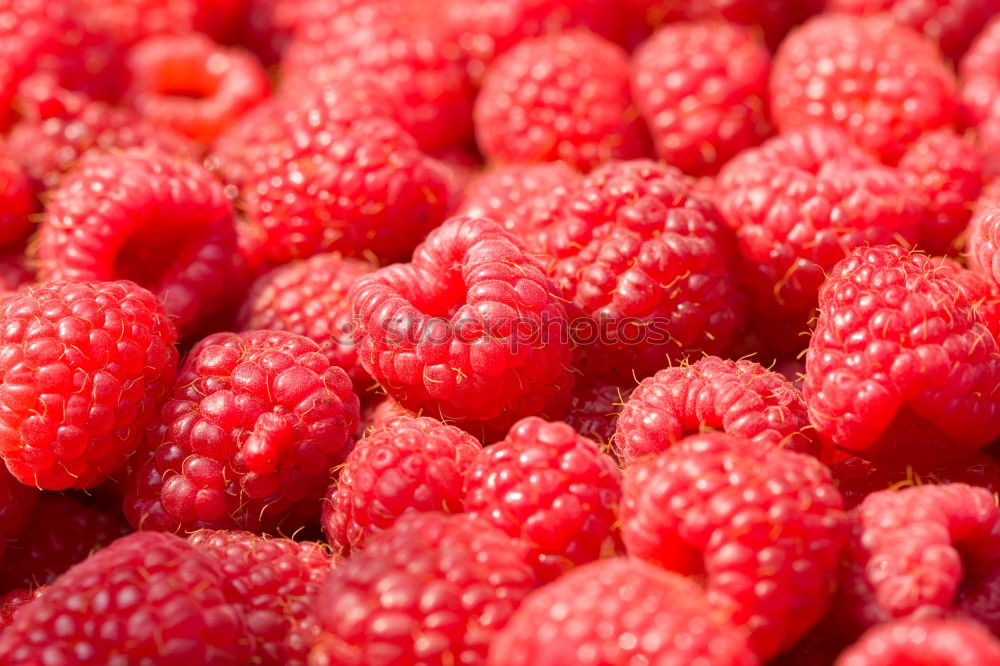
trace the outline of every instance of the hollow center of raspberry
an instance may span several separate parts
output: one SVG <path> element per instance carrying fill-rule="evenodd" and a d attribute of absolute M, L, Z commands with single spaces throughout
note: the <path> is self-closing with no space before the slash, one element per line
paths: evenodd
<path fill-rule="evenodd" d="M 183 98 L 198 100 L 215 96 L 219 86 L 219 78 L 206 70 L 200 63 L 166 63 L 158 73 L 156 84 L 156 92 L 163 96 Z"/>
<path fill-rule="evenodd" d="M 161 283 L 173 267 L 177 265 L 189 245 L 189 236 L 184 229 L 170 224 L 161 222 L 146 225 L 126 239 L 116 255 L 114 269 L 114 278 L 130 280 L 148 288 L 154 288 Z"/>

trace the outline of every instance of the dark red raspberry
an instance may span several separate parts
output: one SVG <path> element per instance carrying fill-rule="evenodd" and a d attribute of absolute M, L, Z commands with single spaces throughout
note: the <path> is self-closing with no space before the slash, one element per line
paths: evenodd
<path fill-rule="evenodd" d="M 474 91 L 467 71 L 465 57 L 457 47 L 446 48 L 444 31 L 423 15 L 422 3 L 409 0 L 345 0 L 333 3 L 322 0 L 313 0 L 303 5 L 295 35 L 283 58 L 283 92 L 295 96 L 299 88 L 339 81 L 350 81 L 357 75 L 376 77 L 381 81 L 397 107 L 396 119 L 427 151 L 462 144 L 472 136 L 471 114 Z"/>
<path fill-rule="evenodd" d="M 623 535 L 628 553 L 682 574 L 703 576 L 711 604 L 730 613 L 732 621 L 746 633 L 755 652 L 765 660 L 789 648 L 824 615 L 836 577 L 838 559 L 848 523 L 828 469 L 812 457 L 778 448 L 772 450 L 746 439 L 716 433 L 686 438 L 652 460 L 633 465 L 625 472 L 622 512 Z"/>
<path fill-rule="evenodd" d="M 691 175 L 714 174 L 726 162 L 741 150 L 758 144 L 770 130 L 767 108 L 770 56 L 766 49 L 746 28 L 714 22 L 668 24 L 640 46 L 633 58 L 632 89 L 637 105 L 649 129 L 659 158 Z"/>
<path fill-rule="evenodd" d="M 0 566 L 4 563 L 8 540 L 20 535 L 27 527 L 39 495 L 36 489 L 20 482 L 4 468 L 0 465 Z M 0 578 L 0 592 L 9 589 L 5 578 Z"/>
<path fill-rule="evenodd" d="M 688 355 L 722 353 L 739 331 L 743 320 L 743 296 L 735 281 L 733 240 L 713 203 L 692 188 L 680 171 L 646 160 L 608 163 L 592 172 L 570 193 L 552 221 L 532 241 L 549 256 L 549 271 L 564 294 L 589 317 L 574 322 L 576 339 L 583 347 L 583 360 L 589 375 L 627 381 L 647 376 Z"/>
<path fill-rule="evenodd" d="M 30 514 L 28 528 L 8 543 L 7 557 L 0 569 L 0 590 L 51 584 L 67 570 L 130 531 L 122 518 L 116 513 L 85 505 L 69 496 L 44 493 Z"/>
<path fill-rule="evenodd" d="M 859 145 L 876 153 L 888 163 L 895 163 L 914 140 L 927 131 L 950 127 L 958 118 L 957 83 L 934 45 L 921 35 L 884 17 L 859 17 L 843 15 L 821 15 L 794 31 L 783 43 L 775 58 L 771 83 L 771 113 L 778 127 L 784 132 L 819 122 L 838 125 Z"/>
<path fill-rule="evenodd" d="M 831 613 L 839 628 L 847 633 L 906 616 L 923 617 L 957 612 L 983 622 L 995 632 L 1000 626 L 995 603 L 1000 585 L 997 568 L 1000 563 L 1000 513 L 994 495 L 986 489 L 953 483 L 941 485 L 925 485 L 871 493 L 852 514 L 851 537 L 845 550 L 838 593 Z"/>
<path fill-rule="evenodd" d="M 0 295 L 15 291 L 21 287 L 34 282 L 35 278 L 34 271 L 26 266 L 27 260 L 22 251 L 11 254 L 0 253 Z"/>
<path fill-rule="evenodd" d="M 162 300 L 167 313 L 173 317 L 181 334 L 191 331 L 196 323 L 219 308 L 225 285 L 233 270 L 236 236 L 233 210 L 219 182 L 197 164 L 157 153 L 133 150 L 90 158 L 67 176 L 53 194 L 36 240 L 41 280 L 103 280 L 130 279 L 148 288 Z"/>
<path fill-rule="evenodd" d="M 617 507 L 621 497 L 621 474 L 615 461 L 603 452 L 596 442 L 580 436 L 567 424 L 530 417 L 515 423 L 505 440 L 486 447 L 472 464 L 465 478 L 465 508 L 468 513 L 489 523 L 526 544 L 532 565 L 542 580 L 554 580 L 571 568 L 614 553 L 621 549 Z"/>
<path fill-rule="evenodd" d="M 190 544 L 215 560 L 225 576 L 238 606 L 247 619 L 247 625 L 254 639 L 255 664 L 267 666 L 306 666 L 309 646 L 295 643 L 294 629 L 310 619 L 314 600 L 333 570 L 333 562 L 328 551 L 316 543 L 299 543 L 288 539 L 263 537 L 241 531 L 198 530 L 187 539 Z"/>
<path fill-rule="evenodd" d="M 265 66 L 277 65 L 294 34 L 302 11 L 302 0 L 245 0 L 246 6 L 239 29 L 238 42 L 257 56 Z"/>
<path fill-rule="evenodd" d="M 1000 70 L 997 65 L 1000 54 L 1000 16 L 987 23 L 960 63 L 961 100 L 966 119 L 971 126 L 989 125 L 1000 120 Z"/>
<path fill-rule="evenodd" d="M 42 663 L 105 666 L 116 662 L 134 664 L 209 664 L 221 666 L 250 664 L 251 644 L 244 618 L 226 591 L 226 577 L 216 563 L 179 538 L 168 534 L 147 532 L 126 536 L 70 570 L 38 598 L 18 612 L 12 624 L 0 636 L 0 654 L 4 654 L 7 666 L 36 666 Z"/>
<path fill-rule="evenodd" d="M 618 456 L 611 445 L 617 422 L 620 413 L 634 387 L 611 384 L 599 381 L 578 381 L 573 390 L 569 410 L 562 419 L 580 435 L 598 442 L 610 455 Z"/>
<path fill-rule="evenodd" d="M 475 105 L 474 116 L 478 145 L 488 159 L 497 162 L 529 162 L 562 160 L 584 172 L 612 159 L 634 159 L 650 154 L 648 140 L 629 91 L 630 67 L 627 54 L 619 47 L 586 30 L 576 29 L 523 41 L 498 58 L 487 71 Z"/>
<path fill-rule="evenodd" d="M 144 38 L 154 35 L 187 33 L 193 30 L 207 32 L 219 40 L 231 36 L 242 10 L 245 0 L 119 0 L 112 4 L 99 0 L 69 0 L 69 4 L 82 22 L 92 30 L 109 33 L 122 45 L 130 45 Z"/>
<path fill-rule="evenodd" d="M 672 447 L 686 436 L 713 430 L 748 439 L 763 450 L 781 447 L 800 452 L 812 452 L 808 429 L 809 425 L 805 402 L 800 392 L 780 374 L 768 370 L 750 360 L 731 361 L 709 356 L 692 364 L 668 368 L 642 381 L 625 404 L 618 419 L 615 444 L 625 464 L 631 464 L 653 456 Z"/>
<path fill-rule="evenodd" d="M 746 151 L 725 166 L 716 182 L 716 202 L 739 241 L 740 276 L 753 296 L 756 326 L 776 352 L 795 355 L 808 340 L 801 335 L 815 311 L 818 291 L 828 271 L 855 246 L 899 242 L 911 245 L 918 240 L 922 211 L 920 199 L 909 191 L 906 179 L 898 170 L 882 166 L 850 144 L 846 135 L 836 129 L 814 126 L 773 138 L 758 148 Z"/>
<path fill-rule="evenodd" d="M 0 634 L 2 634 L 4 629 L 10 625 L 18 613 L 27 605 L 43 594 L 46 588 L 40 587 L 33 590 L 26 588 L 16 589 L 4 595 L 0 595 Z"/>
<path fill-rule="evenodd" d="M 893 245 L 857 249 L 835 267 L 819 295 L 820 314 L 806 356 L 807 376 L 803 387 L 811 421 L 822 442 L 871 460 L 897 466 L 911 461 L 930 466 L 970 457 L 1000 434 L 1000 398 L 995 389 L 1000 379 L 1000 354 L 995 340 L 955 281 L 937 269 L 930 258 Z"/>
<path fill-rule="evenodd" d="M 23 483 L 45 489 L 84 488 L 95 486 L 122 466 L 141 441 L 143 430 L 170 391 L 177 364 L 176 331 L 158 300 L 146 290 L 128 281 L 109 283 L 46 283 L 24 289 L 0 301 L 0 406 L 0 452 L 9 470 Z"/>
<path fill-rule="evenodd" d="M 697 664 L 705 666 L 751 666 L 758 664 L 741 633 L 728 622 L 725 614 L 712 607 L 696 584 L 678 575 L 633 559 L 618 557 L 583 565 L 530 595 L 514 614 L 506 628 L 495 637 L 490 648 L 489 666 L 548 666 L 552 664 L 575 664 L 591 666 L 638 664 Z"/>
<path fill-rule="evenodd" d="M 944 275 L 956 282 L 959 288 L 966 297 L 979 319 L 991 332 L 1000 344 L 1000 286 L 989 276 L 984 274 L 977 270 L 967 269 L 951 259 L 944 257 L 936 257 L 931 260 L 938 274 Z"/>
<path fill-rule="evenodd" d="M 129 51 L 127 65 L 131 82 L 125 95 L 129 104 L 144 118 L 202 143 L 212 141 L 234 120 L 268 96 L 269 86 L 264 68 L 252 55 L 239 49 L 222 47 L 205 35 L 192 33 L 178 36 L 167 35 L 150 37 L 137 44 Z"/>
<path fill-rule="evenodd" d="M 570 367 L 572 352 L 566 311 L 539 263 L 496 223 L 485 219 L 458 217 L 437 228 L 415 251 L 412 263 L 394 265 L 357 279 L 351 292 L 361 363 L 383 388 L 405 408 L 449 422 L 489 439 L 502 436 L 513 423 L 524 416 L 544 413 L 556 418 L 565 411 L 574 379 Z"/>
<path fill-rule="evenodd" d="M 879 625 L 868 632 L 838 658 L 835 666 L 919 666 L 933 664 L 940 666 L 971 666 L 977 664 L 1000 663 L 1000 643 L 992 633 L 976 622 L 961 618 L 941 619 L 933 618 L 899 620 Z"/>
<path fill-rule="evenodd" d="M 276 330 L 241 333 L 217 333 L 197 343 L 181 367 L 173 394 L 148 432 L 140 470 L 130 481 L 124 507 L 130 523 L 137 528 L 178 531 L 202 528 L 229 528 L 273 532 L 280 527 L 288 534 L 318 515 L 334 468 L 341 463 L 350 449 L 359 417 L 359 401 L 344 370 L 331 365 L 317 344 L 301 336 Z"/>
<path fill-rule="evenodd" d="M 28 236 L 33 226 L 29 217 L 34 211 L 35 206 L 31 184 L 12 152 L 4 143 L 0 142 L 0 246 L 15 244 Z"/>
<path fill-rule="evenodd" d="M 465 515 L 448 516 L 438 513 L 413 513 L 401 518 L 392 528 L 372 538 L 367 547 L 338 566 L 317 600 L 316 612 L 321 631 L 319 642 L 310 654 L 310 666 L 348 666 L 379 663 L 476 666 L 485 663 L 488 646 L 496 631 L 501 630 L 524 597 L 538 584 L 520 545 L 498 530 Z"/>
<path fill-rule="evenodd" d="M 345 258 L 337 254 L 319 254 L 305 260 L 281 266 L 257 279 L 246 295 L 238 318 L 240 330 L 256 330 L 261 329 L 286 331 L 302 335 L 316 342 L 333 364 L 345 370 L 353 381 L 356 393 L 360 394 L 372 385 L 373 381 L 361 365 L 353 338 L 353 323 L 348 292 L 352 284 L 360 277 L 374 270 L 374 266 L 367 261 Z"/>
<path fill-rule="evenodd" d="M 399 416 L 385 423 L 378 424 L 359 441 L 341 469 L 337 482 L 329 489 L 323 511 L 323 527 L 328 541 L 335 550 L 345 555 L 362 548 L 371 535 L 390 527 L 408 512 L 442 511 L 446 513 L 460 513 L 463 509 L 463 480 L 483 447 L 475 438 L 459 429 L 428 417 Z"/>

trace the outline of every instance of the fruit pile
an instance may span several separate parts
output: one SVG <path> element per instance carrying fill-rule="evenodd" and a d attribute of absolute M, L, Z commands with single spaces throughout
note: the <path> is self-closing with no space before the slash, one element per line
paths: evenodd
<path fill-rule="evenodd" d="M 1000 1 L 983 0 L 0 0 L 0 666 L 1000 666 Z"/>

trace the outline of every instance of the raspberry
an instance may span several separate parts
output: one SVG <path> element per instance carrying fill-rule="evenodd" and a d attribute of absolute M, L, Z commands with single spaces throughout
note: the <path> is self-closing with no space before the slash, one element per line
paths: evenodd
<path fill-rule="evenodd" d="M 486 73 L 481 90 L 475 101 L 474 118 L 478 145 L 488 159 L 497 162 L 529 162 L 562 160 L 585 172 L 608 160 L 645 157 L 649 152 L 647 137 L 630 96 L 628 56 L 621 48 L 585 30 L 570 30 L 562 33 L 525 40 L 497 59 Z"/>
<path fill-rule="evenodd" d="M 168 35 L 151 37 L 139 43 L 128 52 L 128 68 L 131 79 L 125 98 L 142 117 L 202 143 L 210 142 L 229 124 L 268 95 L 269 85 L 263 67 L 252 55 L 239 49 L 221 47 L 205 35 L 193 33 L 179 36 Z"/>
<path fill-rule="evenodd" d="M 731 361 L 708 356 L 690 365 L 667 368 L 642 381 L 625 404 L 618 421 L 615 442 L 624 462 L 630 464 L 653 456 L 672 447 L 686 436 L 713 430 L 748 439 L 763 450 L 781 447 L 800 452 L 811 452 L 811 443 L 804 431 L 809 426 L 805 402 L 798 390 L 782 376 L 748 360 Z"/>
<path fill-rule="evenodd" d="M 438 513 L 415 513 L 402 517 L 392 528 L 374 537 L 365 549 L 340 564 L 321 593 L 315 607 L 321 631 L 319 642 L 310 654 L 310 666 L 345 666 L 380 663 L 442 665 L 484 663 L 490 640 L 505 624 L 522 599 L 538 584 L 520 546 L 500 531 L 465 515 L 448 516 Z"/>
<path fill-rule="evenodd" d="M 505 229 L 526 242 L 530 242 L 532 236 L 562 205 L 581 180 L 580 174 L 562 162 L 533 164 L 514 164 L 497 166 L 475 177 L 464 190 L 464 199 L 456 214 L 464 216 L 489 218 L 503 225 Z"/>
<path fill-rule="evenodd" d="M 152 290 L 161 300 L 182 334 L 191 330 L 197 321 L 219 308 L 226 280 L 232 271 L 236 240 L 233 211 L 220 183 L 198 165 L 168 156 L 134 150 L 93 157 L 67 176 L 53 195 L 38 234 L 37 247 L 42 280 L 100 280 L 131 279 Z"/>
<path fill-rule="evenodd" d="M 805 342 L 800 332 L 805 331 L 816 307 L 817 293 L 828 271 L 853 248 L 869 244 L 901 242 L 909 245 L 917 241 L 922 211 L 918 197 L 910 192 L 904 176 L 896 170 L 880 165 L 850 144 L 847 136 L 834 128 L 810 127 L 777 137 L 740 155 L 724 167 L 716 183 L 716 202 L 739 241 L 740 276 L 752 295 L 758 327 L 775 350 L 793 355 Z"/>
<path fill-rule="evenodd" d="M 43 594 L 46 588 L 41 587 L 31 590 L 26 588 L 16 589 L 4 595 L 0 595 L 0 634 L 2 634 L 4 629 L 9 626 L 20 611 L 31 602 Z"/>
<path fill-rule="evenodd" d="M 35 207 L 31 185 L 26 175 L 16 160 L 13 152 L 4 144 L 0 142 L 0 246 L 11 245 L 26 238 L 30 233 L 32 226 L 29 215 L 33 213 Z"/>
<path fill-rule="evenodd" d="M 254 654 L 260 661 L 252 662 L 275 666 L 306 666 L 308 647 L 294 644 L 293 629 L 309 619 L 312 613 L 312 603 L 333 569 L 333 563 L 328 552 L 316 543 L 299 543 L 286 539 L 273 539 L 239 531 L 198 530 L 187 539 L 190 544 L 216 561 L 224 574 L 240 609 L 247 619 L 247 625 L 254 638 Z"/>
<path fill-rule="evenodd" d="M 338 81 L 350 81 L 359 74 L 378 78 L 390 94 L 398 110 L 397 120 L 427 151 L 462 144 L 472 136 L 471 114 L 474 91 L 467 73 L 465 59 L 458 48 L 447 48 L 441 29 L 420 15 L 421 3 L 408 0 L 346 0 L 334 3 L 315 0 L 302 6 L 297 30 L 282 62 L 284 77 L 282 92 L 294 95 L 301 87 Z"/>
<path fill-rule="evenodd" d="M 30 514 L 28 529 L 8 544 L 7 558 L 0 570 L 0 589 L 5 590 L 20 587 L 34 587 L 51 584 L 63 573 L 92 554 L 129 532 L 124 520 L 115 513 L 84 505 L 69 496 L 43 493 Z"/>
<path fill-rule="evenodd" d="M 239 325 L 242 330 L 264 329 L 286 331 L 307 337 L 319 345 L 332 364 L 344 369 L 353 381 L 356 393 L 360 394 L 372 384 L 372 380 L 360 364 L 352 335 L 353 329 L 348 291 L 357 278 L 374 270 L 374 266 L 366 261 L 344 258 L 337 254 L 319 254 L 308 259 L 279 267 L 257 279 L 246 295 L 239 315 Z"/>
<path fill-rule="evenodd" d="M 246 0 L 246 7 L 240 27 L 238 42 L 255 54 L 264 65 L 269 66 L 278 64 L 296 29 L 302 9 L 301 0 Z"/>
<path fill-rule="evenodd" d="M 225 591 L 226 578 L 214 562 L 179 538 L 169 534 L 141 533 L 124 537 L 67 572 L 41 596 L 18 612 L 12 624 L 0 636 L 0 650 L 9 666 L 35 666 L 42 663 L 99 666 L 115 663 L 144 664 L 183 664 L 242 665 L 250 662 L 250 641 L 243 618 Z"/>
<path fill-rule="evenodd" d="M 195 30 L 207 32 L 216 38 L 227 38 L 234 28 L 245 0 L 130 0 L 117 0 L 112 5 L 100 0 L 70 0 L 70 4 L 77 15 L 90 29 L 109 33 L 122 45 L 130 45 L 152 35 L 181 34 Z"/>
<path fill-rule="evenodd" d="M 318 516 L 321 498 L 329 485 L 331 472 L 346 456 L 359 418 L 359 401 L 345 372 L 329 363 L 317 344 L 306 338 L 286 332 L 256 331 L 239 334 L 219 333 L 205 338 L 194 347 L 180 370 L 173 394 L 148 432 L 138 473 L 130 481 L 125 501 L 126 516 L 135 528 L 177 531 L 203 528 L 231 528 L 273 532 L 280 527 L 290 532 Z"/>
<path fill-rule="evenodd" d="M 957 666 L 979 664 L 1000 663 L 1000 645 L 995 636 L 978 623 L 962 618 L 943 619 L 931 618 L 921 618 L 894 621 L 873 628 L 839 657 L 835 666 L 918 666 L 922 664 L 937 664 L 941 666 Z"/>
<path fill-rule="evenodd" d="M 351 298 L 360 358 L 365 369 L 402 407 L 456 424 L 487 439 L 504 434 L 513 422 L 525 416 L 549 412 L 554 418 L 565 411 L 574 379 L 570 369 L 572 349 L 567 333 L 567 314 L 540 265 L 497 224 L 483 218 L 453 218 L 431 233 L 415 251 L 412 263 L 390 266 L 358 279 L 352 288 Z"/>
<path fill-rule="evenodd" d="M 1000 95 L 1000 71 L 997 67 L 997 62 L 1000 57 L 1000 16 L 987 23 L 960 63 L 961 99 L 966 120 L 973 126 L 994 123 L 1000 118 L 1000 104 L 997 100 Z"/>
<path fill-rule="evenodd" d="M 865 18 L 842 15 L 821 15 L 790 34 L 776 54 L 771 81 L 771 112 L 780 130 L 787 131 L 818 122 L 834 124 L 842 128 L 861 146 L 877 154 L 889 163 L 896 163 L 911 142 L 927 131 L 950 127 L 958 118 L 957 84 L 934 45 L 915 32 L 881 17 Z"/>
<path fill-rule="evenodd" d="M 391 527 L 402 516 L 410 512 L 442 511 L 446 513 L 460 513 L 463 509 L 463 480 L 482 447 L 475 438 L 457 428 L 426 417 L 401 416 L 376 426 L 359 441 L 341 469 L 337 482 L 329 489 L 323 511 L 323 527 L 328 541 L 335 550 L 345 554 L 362 548 L 371 535 Z"/>
<path fill-rule="evenodd" d="M 743 320 L 743 298 L 730 265 L 733 258 L 732 239 L 713 203 L 693 189 L 678 170 L 649 161 L 638 160 L 626 162 L 610 162 L 595 170 L 573 190 L 550 224 L 538 233 L 533 242 L 550 256 L 549 271 L 565 295 L 589 317 L 574 321 L 577 339 L 581 342 L 588 375 L 623 381 L 647 376 L 666 366 L 669 360 L 702 353 L 722 353 L 739 330 Z"/>
<path fill-rule="evenodd" d="M 717 433 L 686 438 L 652 460 L 631 465 L 624 475 L 622 515 L 623 535 L 628 553 L 682 574 L 703 576 L 711 604 L 730 613 L 732 621 L 746 633 L 755 652 L 763 658 L 773 657 L 791 646 L 824 615 L 836 576 L 837 561 L 846 532 L 846 516 L 828 470 L 813 457 L 780 449 L 769 449 L 749 440 Z"/>
<path fill-rule="evenodd" d="M 997 566 L 1000 561 L 1000 513 L 993 495 L 987 489 L 954 483 L 911 487 L 896 491 L 879 491 L 868 496 L 852 514 L 851 537 L 845 550 L 838 593 L 832 613 L 843 630 L 862 629 L 897 618 L 948 614 L 954 611 L 983 622 L 995 631 L 1000 625 L 996 618 Z"/>
<path fill-rule="evenodd" d="M 506 628 L 495 637 L 491 645 L 489 664 L 493 666 L 546 666 L 550 664 L 608 665 L 615 664 L 697 664 L 705 666 L 751 666 L 757 663 L 740 632 L 730 625 L 723 614 L 712 608 L 697 585 L 683 577 L 632 559 L 619 557 L 584 565 L 530 595 L 514 614 Z"/>
<path fill-rule="evenodd" d="M 990 193 L 985 193 L 976 204 L 972 218 L 969 224 L 966 251 L 970 268 L 979 274 L 988 277 L 996 284 L 1000 285 L 1000 229 L 1000 201 L 996 200 Z"/>
<path fill-rule="evenodd" d="M 516 423 L 503 441 L 488 446 L 471 465 L 465 479 L 465 508 L 468 513 L 491 524 L 526 544 L 531 562 L 541 580 L 552 581 L 573 567 L 619 551 L 621 547 L 617 510 L 621 495 L 621 474 L 614 460 L 605 454 L 596 443 L 579 435 L 564 422 L 548 422 L 537 417 L 528 417 Z"/>
<path fill-rule="evenodd" d="M 954 281 L 965 296 L 981 322 L 990 330 L 994 337 L 1000 342 L 1000 286 L 989 277 L 978 271 L 964 268 L 953 260 L 943 257 L 937 257 L 932 259 L 937 274 L 946 276 Z"/>
<path fill-rule="evenodd" d="M 23 286 L 35 282 L 35 277 L 34 272 L 25 265 L 25 257 L 20 253 L 6 255 L 0 252 L 0 296 L 8 292 L 13 292 Z"/>
<path fill-rule="evenodd" d="M 22 533 L 26 528 L 38 499 L 39 493 L 32 487 L 22 484 L 4 468 L 0 465 L 0 565 L 4 562 L 6 548 L 8 540 Z M 6 578 L 0 578 L 0 590 L 7 589 Z"/>
<path fill-rule="evenodd" d="M 767 84 L 770 67 L 770 57 L 765 47 L 756 40 L 746 28 L 712 22 L 667 24 L 637 50 L 633 60 L 632 89 L 638 107 L 650 130 L 656 150 L 662 160 L 692 175 L 713 174 L 736 153 L 759 143 L 769 132 L 767 108 Z"/>
<path fill-rule="evenodd" d="M 916 460 L 928 466 L 969 457 L 1000 434 L 1000 399 L 995 390 L 1000 377 L 1000 356 L 996 342 L 954 280 L 934 267 L 932 259 L 894 245 L 857 249 L 835 267 L 819 295 L 820 313 L 806 359 L 807 373 L 804 388 L 810 419 L 823 442 L 873 461 L 899 465 L 900 461 Z"/>
<path fill-rule="evenodd" d="M 175 374 L 177 360 L 175 328 L 154 295 L 129 281 L 109 283 L 46 283 L 26 288 L 0 301 L 0 328 L 3 332 L 0 350 L 0 452 L 9 470 L 24 484 L 52 490 L 93 487 L 122 466 L 141 441 L 143 431 L 168 393 Z"/>
<path fill-rule="evenodd" d="M 372 433 L 400 417 L 412 417 L 416 415 L 400 406 L 392 397 L 374 398 L 368 402 L 362 410 L 360 432 L 364 435 Z"/>
<path fill-rule="evenodd" d="M 628 399 L 633 387 L 624 387 L 599 381 L 577 382 L 572 394 L 569 410 L 562 419 L 581 436 L 596 441 L 611 455 L 617 455 L 611 445 L 620 411 Z"/>

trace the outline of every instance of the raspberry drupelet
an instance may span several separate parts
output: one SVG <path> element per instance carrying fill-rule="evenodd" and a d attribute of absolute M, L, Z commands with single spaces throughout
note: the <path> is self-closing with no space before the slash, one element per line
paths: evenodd
<path fill-rule="evenodd" d="M 240 334 L 218 333 L 201 340 L 189 354 L 178 375 L 172 395 L 150 427 L 142 450 L 138 452 L 125 500 L 126 517 L 135 528 L 181 532 L 201 528 L 228 528 L 287 534 L 317 517 L 333 471 L 348 454 L 359 419 L 359 401 L 344 370 L 331 365 L 318 345 L 304 337 L 285 332 L 253 331 Z"/>
<path fill-rule="evenodd" d="M 945 275 L 954 281 L 965 296 L 981 322 L 989 329 L 1000 346 L 1000 286 L 989 274 L 985 274 L 978 269 L 966 268 L 950 258 L 944 257 L 936 257 L 931 260 L 936 267 L 936 274 Z"/>
<path fill-rule="evenodd" d="M 18 613 L 27 605 L 43 594 L 46 588 L 44 587 L 39 587 L 34 589 L 22 588 L 13 590 L 4 595 L 0 595 L 0 633 L 11 624 Z"/>
<path fill-rule="evenodd" d="M 51 282 L 28 287 L 0 301 L 0 453 L 9 470 L 24 484 L 50 490 L 93 487 L 120 468 L 141 442 L 143 431 L 171 390 L 177 364 L 176 331 L 159 301 L 149 292 L 129 281 L 113 282 Z"/>
<path fill-rule="evenodd" d="M 838 657 L 835 666 L 920 666 L 926 664 L 934 664 L 938 666 L 969 666 L 1000 663 L 1000 644 L 994 634 L 976 622 L 961 617 L 948 619 L 928 618 L 897 620 L 878 625 L 865 634 Z"/>
<path fill-rule="evenodd" d="M 208 33 L 217 39 L 225 39 L 230 36 L 243 9 L 244 0 L 151 0 L 122 0 L 111 5 L 101 0 L 68 0 L 81 21 L 91 30 L 109 33 L 117 42 L 127 46 L 153 35 L 189 33 L 195 31 Z"/>

